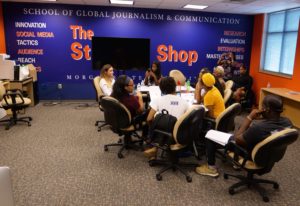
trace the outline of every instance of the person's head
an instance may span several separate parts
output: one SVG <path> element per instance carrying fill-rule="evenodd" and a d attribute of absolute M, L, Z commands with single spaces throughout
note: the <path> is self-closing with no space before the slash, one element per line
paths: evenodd
<path fill-rule="evenodd" d="M 240 68 L 240 74 L 243 75 L 247 73 L 247 68 L 243 65 L 241 65 Z"/>
<path fill-rule="evenodd" d="M 231 61 L 235 61 L 235 53 L 233 52 L 229 52 L 228 55 L 231 60 Z"/>
<path fill-rule="evenodd" d="M 100 72 L 100 77 L 103 78 L 107 78 L 105 79 L 112 78 L 113 78 L 113 73 L 114 75 L 113 68 L 110 64 L 105 64 L 102 68 Z"/>
<path fill-rule="evenodd" d="M 282 99 L 280 97 L 273 95 L 268 95 L 263 98 L 262 108 L 263 112 L 262 114 L 265 118 L 274 117 L 279 117 L 281 112 L 283 111 L 283 106 Z"/>
<path fill-rule="evenodd" d="M 151 66 L 152 73 L 153 71 L 156 75 L 157 76 L 159 77 L 161 74 L 161 67 L 160 62 L 154 61 Z"/>
<path fill-rule="evenodd" d="M 201 82 L 202 76 L 203 74 L 208 73 L 209 73 L 209 69 L 207 67 L 203 67 L 200 71 L 199 73 L 198 80 L 199 81 Z"/>
<path fill-rule="evenodd" d="M 218 66 L 214 68 L 213 74 L 217 77 L 223 77 L 224 75 L 224 68 L 222 66 Z"/>
<path fill-rule="evenodd" d="M 163 77 L 160 82 L 159 85 L 160 91 L 161 89 L 162 94 L 171 94 L 175 93 L 176 89 L 176 83 L 173 77 Z"/>
<path fill-rule="evenodd" d="M 204 87 L 208 90 L 212 88 L 214 86 L 215 82 L 215 77 L 210 73 L 206 73 L 202 75 L 201 82 Z"/>
<path fill-rule="evenodd" d="M 127 94 L 132 93 L 134 89 L 134 83 L 132 79 L 126 75 L 120 75 L 116 80 L 113 86 L 113 90 L 111 96 L 115 97 L 115 98 L 119 99 L 123 96 Z"/>

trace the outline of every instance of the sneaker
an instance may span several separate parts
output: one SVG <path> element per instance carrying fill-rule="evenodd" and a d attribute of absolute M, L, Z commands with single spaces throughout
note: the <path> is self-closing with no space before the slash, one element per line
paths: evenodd
<path fill-rule="evenodd" d="M 149 158 L 155 157 L 157 153 L 157 148 L 155 147 L 153 147 L 144 151 L 144 155 Z"/>
<path fill-rule="evenodd" d="M 219 175 L 218 171 L 217 170 L 217 169 L 212 168 L 208 167 L 207 163 L 206 165 L 202 165 L 196 168 L 196 173 L 202 175 L 214 177 L 218 177 Z"/>

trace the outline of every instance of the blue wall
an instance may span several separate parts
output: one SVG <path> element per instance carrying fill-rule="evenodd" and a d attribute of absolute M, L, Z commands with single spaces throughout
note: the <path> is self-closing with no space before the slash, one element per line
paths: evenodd
<path fill-rule="evenodd" d="M 105 7 L 52 4 L 42 4 L 10 3 L 4 2 L 3 6 L 7 52 L 12 58 L 22 63 L 32 62 L 39 70 L 38 76 L 40 99 L 93 99 L 95 95 L 91 79 L 100 73 L 93 70 L 90 58 L 91 52 L 89 52 L 79 60 L 78 51 L 83 52 L 83 48 L 91 48 L 91 39 L 79 38 L 79 27 L 95 36 L 110 37 L 143 38 L 149 38 L 151 42 L 150 61 L 160 60 L 162 64 L 163 75 L 167 75 L 170 70 L 174 68 L 179 69 L 194 82 L 199 71 L 203 67 L 213 68 L 216 64 L 219 55 L 226 51 L 235 51 L 238 61 L 248 66 L 250 61 L 250 57 L 253 23 L 253 16 L 245 15 L 237 15 L 214 13 L 183 11 Z M 175 62 L 174 59 L 163 59 L 162 53 L 157 50 L 163 45 L 168 48 L 171 46 L 178 52 L 182 50 L 197 53 L 198 58 L 188 65 L 188 60 Z M 135 78 L 136 83 L 143 78 L 145 72 L 126 72 Z M 63 86 L 62 91 L 58 91 L 57 84 L 62 82 Z M 80 45 L 82 49 L 77 46 L 72 49 L 72 45 Z M 77 39 L 72 36 L 77 34 Z M 44 35 L 49 37 L 42 37 Z"/>

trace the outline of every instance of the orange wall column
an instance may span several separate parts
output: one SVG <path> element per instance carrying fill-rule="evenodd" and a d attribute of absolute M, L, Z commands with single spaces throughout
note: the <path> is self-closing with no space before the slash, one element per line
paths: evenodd
<path fill-rule="evenodd" d="M 250 68 L 250 74 L 253 78 L 254 82 L 253 83 L 253 89 L 256 95 L 258 101 L 260 89 L 267 86 L 268 82 L 271 84 L 271 87 L 275 87 L 280 88 L 278 87 L 286 88 L 297 91 L 300 91 L 300 82 L 299 84 L 300 76 L 300 33 L 298 29 L 298 34 L 296 50 L 294 66 L 293 77 L 289 78 L 278 76 L 273 75 L 260 72 L 260 68 L 261 54 L 263 46 L 264 15 L 260 14 L 255 16 L 254 21 L 253 35 L 251 55 Z M 300 29 L 300 24 L 299 27 Z"/>
<path fill-rule="evenodd" d="M 6 46 L 5 41 L 4 26 L 3 15 L 2 2 L 0 2 L 0 53 L 6 53 Z"/>

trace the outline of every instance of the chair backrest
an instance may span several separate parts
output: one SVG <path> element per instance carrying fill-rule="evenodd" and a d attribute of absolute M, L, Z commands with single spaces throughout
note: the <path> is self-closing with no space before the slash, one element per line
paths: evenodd
<path fill-rule="evenodd" d="M 93 81 L 93 85 L 96 91 L 96 101 L 99 102 L 100 102 L 100 100 L 104 95 L 102 90 L 100 86 L 100 76 L 95 76 L 97 77 L 94 77 Z"/>
<path fill-rule="evenodd" d="M 174 69 L 175 70 L 171 70 L 169 73 L 169 76 L 174 78 L 176 82 L 176 85 L 179 80 L 180 84 L 180 85 L 184 86 L 186 81 L 186 78 L 182 72 L 178 70 Z"/>
<path fill-rule="evenodd" d="M 270 170 L 273 166 L 274 164 L 280 160 L 281 160 L 284 155 L 288 145 L 294 142 L 298 137 L 298 132 L 296 129 L 288 128 L 277 132 L 276 132 L 266 138 L 262 141 L 257 144 L 253 149 L 251 154 L 252 158 L 252 159 L 257 165 L 265 167 Z"/>
<path fill-rule="evenodd" d="M 224 92 L 224 102 L 225 106 L 226 104 L 231 97 L 232 95 L 232 90 L 230 89 L 225 89 Z"/>
<path fill-rule="evenodd" d="M 7 206 L 12 206 L 14 205 L 12 188 L 10 176 L 10 171 L 9 167 L 0 167 L 0 205 Z"/>
<path fill-rule="evenodd" d="M 231 91 L 234 83 L 232 80 L 227 80 L 225 83 L 225 91 L 227 89 L 231 89 Z"/>
<path fill-rule="evenodd" d="M 224 132 L 229 132 L 234 130 L 235 123 L 234 120 L 237 115 L 241 112 L 241 105 L 238 103 L 234 103 L 225 109 L 216 119 L 216 123 L 215 130 L 221 131 Z"/>
<path fill-rule="evenodd" d="M 199 138 L 198 137 L 202 127 L 203 118 L 205 113 L 205 111 L 203 107 L 198 107 L 200 108 L 192 108 L 190 109 L 186 112 L 176 121 L 173 131 L 173 136 L 175 140 L 176 143 L 184 145 L 189 145 L 195 138 Z"/>
<path fill-rule="evenodd" d="M 101 101 L 101 105 L 104 110 L 104 112 L 105 122 L 112 127 L 113 131 L 129 127 L 131 124 L 131 115 L 128 109 L 120 102 L 116 99 L 112 97 L 108 96 L 104 96 Z"/>

